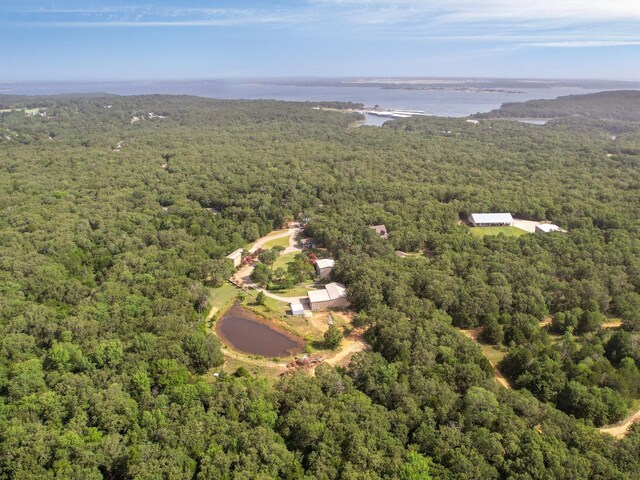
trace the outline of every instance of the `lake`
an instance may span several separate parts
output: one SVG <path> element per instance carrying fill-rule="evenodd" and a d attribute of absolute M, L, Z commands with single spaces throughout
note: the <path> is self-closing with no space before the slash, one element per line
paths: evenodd
<path fill-rule="evenodd" d="M 231 347 L 244 353 L 259 355 L 267 357 L 288 357 L 301 352 L 304 347 L 304 342 L 299 338 L 283 330 L 271 325 L 266 321 L 238 304 L 234 304 L 216 323 L 216 332 L 223 342 Z"/>
<path fill-rule="evenodd" d="M 517 87 L 518 92 L 494 92 L 447 90 L 421 90 L 382 88 L 377 86 L 303 85 L 282 85 L 273 83 L 245 82 L 240 81 L 234 82 L 209 80 L 205 81 L 173 82 L 163 81 L 123 82 L 25 83 L 8 83 L 0 84 L 0 94 L 28 95 L 101 92 L 125 95 L 148 94 L 185 94 L 222 99 L 268 99 L 294 101 L 339 101 L 361 103 L 367 106 L 379 105 L 384 108 L 422 110 L 428 113 L 440 116 L 462 117 L 479 112 L 486 112 L 499 107 L 505 102 L 520 102 L 533 99 L 549 99 L 564 95 L 593 93 L 604 90 L 579 87 L 555 87 L 539 88 Z M 376 118 L 376 122 L 389 120 Z"/>

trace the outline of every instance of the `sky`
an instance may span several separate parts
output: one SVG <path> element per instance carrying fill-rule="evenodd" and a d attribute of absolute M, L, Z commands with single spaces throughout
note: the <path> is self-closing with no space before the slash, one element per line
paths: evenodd
<path fill-rule="evenodd" d="M 250 0 L 206 1 L 64 0 L 0 0 L 0 82 L 130 80 L 177 80 L 252 77 L 492 77 L 640 80 L 640 0 L 292 0 L 264 1 Z"/>

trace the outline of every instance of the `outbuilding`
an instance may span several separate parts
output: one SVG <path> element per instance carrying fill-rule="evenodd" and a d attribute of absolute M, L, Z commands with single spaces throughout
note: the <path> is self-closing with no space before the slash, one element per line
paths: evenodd
<path fill-rule="evenodd" d="M 535 233 L 540 234 L 548 233 L 553 232 L 567 232 L 558 226 L 554 224 L 540 224 L 535 226 Z"/>
<path fill-rule="evenodd" d="M 291 311 L 291 315 L 296 316 L 304 315 L 304 309 L 302 304 L 298 303 L 291 303 L 290 305 Z"/>
<path fill-rule="evenodd" d="M 342 284 L 334 282 L 334 283 L 327 284 L 323 290 L 309 291 L 308 295 L 312 311 L 321 310 L 331 308 L 344 308 L 349 306 L 350 304 L 348 300 L 346 287 Z"/>
<path fill-rule="evenodd" d="M 474 226 L 512 226 L 514 223 L 514 219 L 510 213 L 472 213 L 468 218 L 469 222 Z"/>
<path fill-rule="evenodd" d="M 320 278 L 326 278 L 331 272 L 334 266 L 334 259 L 318 259 L 315 264 L 315 268 L 317 273 Z"/>
<path fill-rule="evenodd" d="M 231 260 L 234 267 L 235 268 L 239 267 L 241 263 L 242 259 L 242 254 L 243 250 L 241 247 L 225 257 Z"/>
<path fill-rule="evenodd" d="M 376 232 L 382 239 L 388 239 L 388 233 L 387 229 L 385 225 L 381 224 L 382 225 L 373 225 L 369 227 Z"/>

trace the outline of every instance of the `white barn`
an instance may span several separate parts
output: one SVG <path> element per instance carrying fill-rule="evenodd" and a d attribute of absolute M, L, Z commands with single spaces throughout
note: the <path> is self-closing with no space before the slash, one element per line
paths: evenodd
<path fill-rule="evenodd" d="M 473 213 L 468 218 L 469 222 L 474 226 L 512 226 L 514 223 L 514 219 L 510 213 Z"/>

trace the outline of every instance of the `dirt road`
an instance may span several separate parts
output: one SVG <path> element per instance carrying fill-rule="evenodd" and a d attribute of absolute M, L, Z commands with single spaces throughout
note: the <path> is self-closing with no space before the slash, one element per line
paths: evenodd
<path fill-rule="evenodd" d="M 640 409 L 629 416 L 624 420 L 620 423 L 613 425 L 601 427 L 599 430 L 604 433 L 607 433 L 619 439 L 624 437 L 626 435 L 629 428 L 632 425 L 636 422 L 640 421 Z"/>
<path fill-rule="evenodd" d="M 500 372 L 492 361 L 485 355 L 491 366 L 493 368 L 495 380 L 504 387 L 508 389 L 512 389 L 511 385 L 504 375 Z M 478 342 L 478 338 L 482 331 L 483 327 L 479 327 L 469 330 L 460 330 L 464 335 L 473 340 L 480 346 L 482 351 L 482 346 Z"/>
<path fill-rule="evenodd" d="M 232 282 L 237 285 L 247 288 L 252 288 L 258 291 L 262 291 L 266 296 L 279 301 L 287 303 L 308 303 L 308 296 L 287 297 L 278 295 L 260 287 L 252 281 L 250 277 L 255 265 L 250 264 L 242 267 L 232 276 Z M 285 237 L 289 237 L 289 245 L 282 254 L 284 254 L 303 251 L 296 244 L 296 237 L 301 230 L 298 226 L 287 230 L 270 234 L 257 240 L 248 251 L 253 254 L 266 243 L 272 240 Z"/>

